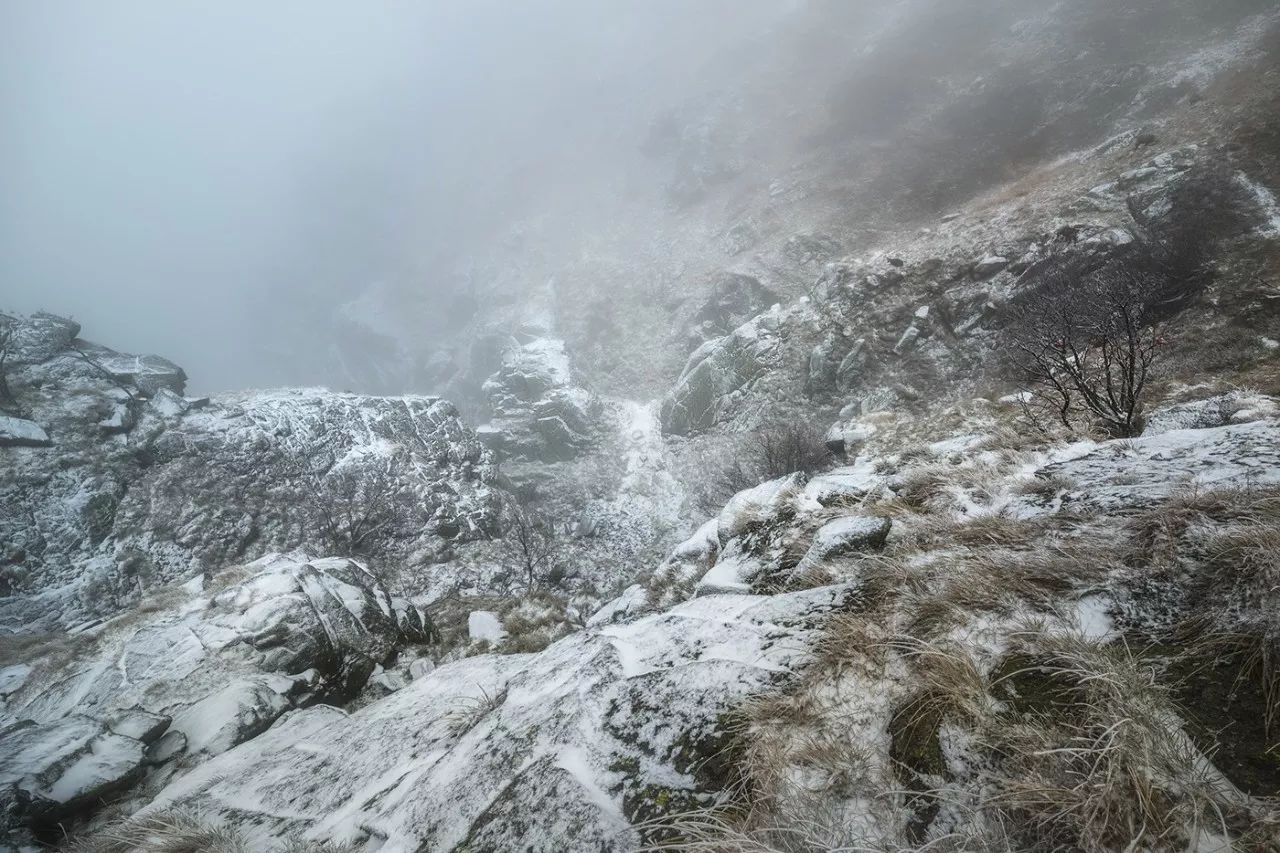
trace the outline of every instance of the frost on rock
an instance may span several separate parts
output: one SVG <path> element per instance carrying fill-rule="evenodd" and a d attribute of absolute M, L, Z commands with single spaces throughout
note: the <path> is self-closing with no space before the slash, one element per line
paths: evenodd
<path fill-rule="evenodd" d="M 815 534 L 812 543 L 795 571 L 801 573 L 834 557 L 860 552 L 879 550 L 883 546 L 891 527 L 891 522 L 889 518 L 870 516 L 845 516 L 826 523 Z"/>
<path fill-rule="evenodd" d="M 154 744 L 147 759 L 154 764 L 177 760 L 182 768 L 225 751 L 267 729 L 284 711 L 322 699 L 339 700 L 355 695 L 375 668 L 406 643 L 422 641 L 426 629 L 420 612 L 398 606 L 372 575 L 355 563 L 344 559 L 310 560 L 274 556 L 231 572 L 242 579 L 223 590 L 188 598 L 185 590 L 169 590 L 142 610 L 65 641 L 73 656 L 55 645 L 35 654 L 21 678 L 11 677 L 0 709 L 5 720 L 16 720 L 13 737 L 30 744 L 24 760 L 62 761 L 56 743 L 75 741 L 75 776 L 46 769 L 18 773 L 15 755 L 5 771 L 19 781 L 32 774 L 46 785 L 39 794 L 66 803 L 104 786 L 135 781 L 145 746 Z M 45 812 L 28 812 L 33 820 Z"/>
<path fill-rule="evenodd" d="M 87 716 L 77 714 L 46 723 L 23 720 L 0 729 L 0 802 L 0 831 L 8 831 L 23 824 L 51 823 L 90 804 L 92 800 L 115 792 L 135 782 L 141 776 L 145 745 L 137 739 L 106 731 L 102 723 Z"/>
<path fill-rule="evenodd" d="M 730 335 L 708 341 L 692 353 L 675 385 L 662 402 L 660 416 L 664 433 L 683 435 L 705 431 L 725 417 L 730 395 L 747 386 L 777 360 L 778 342 L 776 334 L 780 320 L 780 311 L 771 310 L 736 328 Z"/>
<path fill-rule="evenodd" d="M 1109 509 L 1147 505 L 1179 489 L 1224 487 L 1253 488 L 1280 485 L 1280 424 L 1270 419 L 1243 424 L 1203 429 L 1184 429 L 1099 445 L 1085 443 L 1076 447 L 1068 458 L 1045 465 L 1036 472 L 1037 477 L 1060 476 L 1074 482 L 1091 484 L 1077 499 L 1082 507 Z"/>
<path fill-rule="evenodd" d="M 540 337 L 522 346 L 508 348 L 503 354 L 501 367 L 483 385 L 493 417 L 478 433 L 500 460 L 515 458 L 551 462 L 573 458 L 590 446 L 595 423 L 600 414 L 600 403 L 593 395 L 576 385 L 563 340 Z"/>
<path fill-rule="evenodd" d="M 21 359 L 10 380 L 27 419 L 0 418 L 0 543 L 0 557 L 13 566 L 4 579 L 13 594 L 0 600 L 0 626 L 66 626 L 91 617 L 112 615 L 149 587 L 290 548 L 376 552 L 417 567 L 434 562 L 454 543 L 488 537 L 496 517 L 497 496 L 489 484 L 493 471 L 490 457 L 451 404 L 431 396 L 375 397 L 311 389 L 234 393 L 203 401 L 181 397 L 182 370 L 159 357 L 126 355 L 68 338 L 71 328 L 61 321 L 37 317 L 20 323 Z M 344 520 L 370 506 L 388 516 L 370 521 L 359 542 L 342 541 Z M 378 503 L 363 499 L 376 490 Z"/>
<path fill-rule="evenodd" d="M 46 431 L 33 421 L 12 417 L 0 416 L 0 447 L 14 447 L 21 446 L 38 447 L 45 446 L 51 443 Z"/>
<path fill-rule="evenodd" d="M 666 613 L 574 634 L 533 655 L 481 656 L 440 666 L 403 689 L 348 716 L 310 710 L 291 715 L 266 734 L 202 765 L 162 791 L 149 809 L 187 808 L 236 827 L 264 850 L 272 840 L 296 834 L 308 840 L 381 844 L 386 850 L 509 849 L 563 851 L 635 848 L 639 839 L 632 826 L 660 802 L 707 802 L 727 780 L 707 779 L 697 768 L 722 747 L 721 714 L 805 660 L 805 639 L 827 611 L 844 600 L 844 589 L 827 588 L 780 597 L 724 596 L 701 598 Z"/>

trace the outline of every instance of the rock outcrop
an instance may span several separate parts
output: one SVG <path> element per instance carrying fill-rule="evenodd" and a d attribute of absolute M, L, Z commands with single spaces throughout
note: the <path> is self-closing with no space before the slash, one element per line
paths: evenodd
<path fill-rule="evenodd" d="M 374 397 L 312 389 L 228 394 L 211 399 L 182 397 L 185 373 L 163 358 L 129 356 L 78 341 L 75 324 L 43 315 L 18 323 L 19 363 L 8 379 L 24 417 L 0 421 L 0 585 L 9 595 L 0 600 L 0 625 L 68 625 L 94 615 L 110 615 L 144 589 L 275 551 L 307 546 L 320 551 L 393 554 L 410 565 L 428 565 L 455 542 L 488 536 L 496 513 L 490 456 L 449 403 L 430 396 Z"/>
<path fill-rule="evenodd" d="M 562 339 L 540 337 L 520 346 L 512 346 L 504 353 L 500 369 L 483 384 L 493 417 L 476 432 L 499 460 L 516 459 L 550 462 L 572 459 L 590 445 L 601 405 L 595 397 L 575 383 Z"/>
<path fill-rule="evenodd" d="M 257 740 L 206 763 L 159 793 L 151 809 L 185 808 L 240 829 L 256 849 L 267 850 L 294 834 L 311 841 L 376 842 L 390 849 L 506 849 L 555 850 L 632 849 L 640 842 L 643 821 L 676 806 L 713 803 L 723 782 L 710 770 L 731 734 L 724 716 L 736 702 L 802 662 L 804 641 L 823 614 L 842 603 L 845 590 L 830 588 L 770 599 L 748 596 L 706 598 L 625 624 L 605 625 L 575 634 L 534 655 L 481 656 L 439 667 L 402 691 L 350 715 L 324 708 L 296 712 Z"/>
<path fill-rule="evenodd" d="M 407 644 L 425 640 L 429 625 L 416 607 L 391 595 L 365 567 L 346 559 L 309 560 L 304 555 L 274 555 L 245 566 L 231 568 L 212 579 L 206 592 L 196 582 L 166 589 L 141 602 L 135 612 L 64 637 L 48 639 L 21 664 L 0 669 L 0 720 L 6 755 L 0 758 L 0 789 L 10 824 L 42 828 L 65 816 L 92 810 L 101 797 L 125 795 L 135 784 L 155 786 L 266 731 L 285 712 L 321 701 L 342 701 L 355 695 L 377 668 Z"/>

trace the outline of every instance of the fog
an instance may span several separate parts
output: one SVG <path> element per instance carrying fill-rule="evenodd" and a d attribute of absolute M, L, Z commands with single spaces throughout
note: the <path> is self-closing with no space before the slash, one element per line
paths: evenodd
<path fill-rule="evenodd" d="M 0 11 L 0 310 L 48 310 L 78 318 L 87 337 L 120 349 L 161 353 L 185 366 L 196 390 L 337 381 L 324 366 L 326 325 L 333 308 L 376 281 L 400 281 L 443 299 L 452 279 L 437 272 L 483 244 L 515 209 L 537 208 L 552 185 L 526 176 L 553 173 L 589 149 L 596 163 L 634 152 L 639 134 L 665 96 L 690 89 L 706 59 L 764 30 L 793 4 L 752 0 L 594 2 L 587 0 L 412 2 L 198 2 L 70 0 L 56 3 L 5 2 Z"/>

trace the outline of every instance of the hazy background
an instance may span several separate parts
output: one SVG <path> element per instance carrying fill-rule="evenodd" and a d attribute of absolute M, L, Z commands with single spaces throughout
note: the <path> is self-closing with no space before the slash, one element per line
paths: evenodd
<path fill-rule="evenodd" d="M 71 314 L 84 324 L 86 337 L 124 350 L 162 353 L 186 367 L 196 390 L 335 380 L 322 360 L 333 308 L 377 282 L 391 280 L 433 296 L 455 284 L 441 271 L 468 253 L 480 252 L 498 224 L 553 191 L 576 160 L 631 156 L 655 110 L 673 91 L 684 95 L 699 84 L 697 70 L 708 58 L 757 34 L 796 4 L 783 0 L 609 0 L 378 2 L 202 2 L 69 0 L 54 3 L 1 0 L 0 22 L 0 309 Z"/>

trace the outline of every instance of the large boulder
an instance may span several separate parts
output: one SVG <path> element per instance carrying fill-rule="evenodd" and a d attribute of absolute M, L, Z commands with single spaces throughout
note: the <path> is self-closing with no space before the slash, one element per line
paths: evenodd
<path fill-rule="evenodd" d="M 10 329 L 9 353 L 6 360 L 10 366 L 17 366 L 41 363 L 66 350 L 79 334 L 80 324 L 72 320 L 44 312 L 38 312 L 27 317 L 16 317 L 0 314 L 0 329 Z"/>
<path fill-rule="evenodd" d="M 41 426 L 29 420 L 5 416 L 0 416 L 0 447 L 16 447 L 20 446 L 37 447 L 47 446 L 51 443 L 47 434 Z"/>
<path fill-rule="evenodd" d="M 500 461 L 513 458 L 551 462 L 573 459 L 591 445 L 602 406 L 596 397 L 576 384 L 563 341 L 553 338 L 539 337 L 521 346 L 510 347 L 503 356 L 501 366 L 483 385 L 493 415 L 489 423 L 481 427 L 478 434 Z"/>
<path fill-rule="evenodd" d="M 187 376 L 181 367 L 169 360 L 156 355 L 144 355 L 134 356 L 111 352 L 92 352 L 91 356 L 116 380 L 136 388 L 141 395 L 150 397 L 165 389 L 179 395 L 184 392 Z"/>
<path fill-rule="evenodd" d="M 100 799 L 130 786 L 142 775 L 146 746 L 137 739 L 108 731 L 102 722 L 87 716 L 75 714 L 46 723 L 23 720 L 0 728 L 0 793 L 0 831 L 11 832 L 21 825 L 52 827 L 58 820 L 75 814 Z"/>
<path fill-rule="evenodd" d="M 663 399 L 660 415 L 663 431 L 669 434 L 686 435 L 706 430 L 724 417 L 731 395 L 749 386 L 752 381 L 776 363 L 778 355 L 778 313 L 771 311 L 740 326 L 730 335 L 706 342 L 691 354 L 674 387 Z"/>

